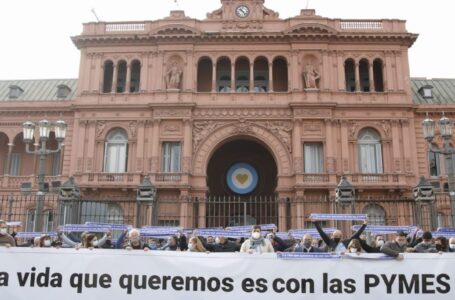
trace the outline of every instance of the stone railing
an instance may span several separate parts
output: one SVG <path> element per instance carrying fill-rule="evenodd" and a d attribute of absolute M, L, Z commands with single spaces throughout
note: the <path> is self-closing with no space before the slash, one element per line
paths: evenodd
<path fill-rule="evenodd" d="M 306 183 L 328 183 L 329 181 L 329 175 L 327 174 L 310 174 L 306 173 L 304 174 L 303 175 L 303 181 Z"/>
<path fill-rule="evenodd" d="M 363 30 L 367 31 L 382 30 L 384 29 L 382 21 L 341 21 L 340 24 L 340 29 L 343 30 Z"/>
<path fill-rule="evenodd" d="M 105 32 L 109 33 L 113 32 L 117 33 L 118 32 L 130 32 L 141 31 L 145 31 L 145 23 L 107 23 L 105 28 Z"/>
<path fill-rule="evenodd" d="M 157 173 L 155 176 L 155 181 L 158 182 L 180 182 L 182 179 L 182 174 L 180 173 Z"/>

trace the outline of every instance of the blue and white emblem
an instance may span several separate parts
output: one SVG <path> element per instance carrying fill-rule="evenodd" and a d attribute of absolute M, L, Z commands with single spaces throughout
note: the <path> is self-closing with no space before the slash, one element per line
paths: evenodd
<path fill-rule="evenodd" d="M 246 163 L 237 163 L 230 167 L 227 173 L 227 178 L 226 178 L 228 186 L 232 191 L 238 194 L 244 195 L 250 193 L 257 187 L 258 181 L 258 175 L 254 167 Z"/>

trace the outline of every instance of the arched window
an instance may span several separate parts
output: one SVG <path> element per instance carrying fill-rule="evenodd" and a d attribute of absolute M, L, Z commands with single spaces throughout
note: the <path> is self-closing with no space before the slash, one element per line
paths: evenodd
<path fill-rule="evenodd" d="M 369 71 L 369 64 L 368 60 L 364 59 L 361 59 L 359 63 L 360 83 L 360 90 L 363 92 L 370 92 L 370 88 Z"/>
<path fill-rule="evenodd" d="M 286 59 L 280 57 L 273 60 L 273 91 L 276 92 L 287 92 L 288 90 L 288 67 Z"/>
<path fill-rule="evenodd" d="M 268 62 L 266 58 L 262 57 L 255 59 L 254 66 L 254 91 L 257 92 L 266 92 L 270 89 L 268 87 L 269 77 L 269 73 Z"/>
<path fill-rule="evenodd" d="M 124 93 L 125 91 L 126 86 L 127 68 L 127 64 L 125 61 L 121 61 L 118 63 L 117 72 L 117 87 L 116 92 L 119 93 Z"/>
<path fill-rule="evenodd" d="M 113 74 L 113 62 L 109 60 L 104 63 L 104 68 L 103 87 L 103 93 L 110 93 L 112 92 Z"/>
<path fill-rule="evenodd" d="M 117 128 L 113 130 L 108 134 L 105 147 L 104 172 L 111 173 L 122 173 L 126 172 L 127 168 L 128 148 L 128 135 L 124 129 Z"/>
<path fill-rule="evenodd" d="M 250 67 L 249 69 L 250 64 L 248 59 L 244 57 L 237 59 L 235 66 L 235 75 L 236 81 L 235 85 L 237 93 L 238 92 L 248 92 L 249 90 Z"/>
<path fill-rule="evenodd" d="M 212 62 L 209 58 L 205 57 L 200 60 L 198 64 L 197 75 L 197 91 L 200 92 L 210 92 L 212 89 L 212 75 L 213 71 Z"/>
<path fill-rule="evenodd" d="M 363 214 L 367 214 L 368 216 L 368 223 L 371 225 L 386 225 L 386 213 L 383 207 L 377 204 L 368 204 L 363 210 Z"/>
<path fill-rule="evenodd" d="M 382 60 L 378 59 L 375 59 L 373 63 L 373 71 L 374 77 L 375 91 L 378 92 L 384 92 L 384 88 L 383 71 L 383 64 Z"/>
<path fill-rule="evenodd" d="M 216 75 L 216 81 L 217 79 L 216 85 L 217 91 L 222 92 L 227 92 L 231 91 L 231 62 L 229 58 L 223 57 L 224 58 L 220 58 L 217 62 L 216 69 L 217 74 Z"/>
<path fill-rule="evenodd" d="M 355 63 L 353 59 L 347 59 L 344 64 L 345 68 L 345 77 L 346 91 L 349 92 L 355 92 L 356 90 L 356 84 L 355 67 Z"/>
<path fill-rule="evenodd" d="M 428 155 L 429 175 L 435 177 L 433 176 L 437 176 L 441 175 L 440 164 L 440 160 L 439 153 L 436 153 L 432 151 L 430 151 L 429 150 Z M 437 148 L 437 146 L 433 145 L 433 148 Z"/>
<path fill-rule="evenodd" d="M 131 76 L 130 89 L 130 93 L 134 93 L 139 92 L 140 86 L 140 81 L 141 65 L 140 61 L 136 60 L 134 60 L 131 65 Z"/>
<path fill-rule="evenodd" d="M 360 173 L 368 174 L 369 173 L 374 174 L 383 173 L 382 148 L 380 140 L 380 136 L 377 131 L 371 128 L 366 128 L 361 130 L 358 137 L 358 147 L 359 165 L 359 169 Z"/>

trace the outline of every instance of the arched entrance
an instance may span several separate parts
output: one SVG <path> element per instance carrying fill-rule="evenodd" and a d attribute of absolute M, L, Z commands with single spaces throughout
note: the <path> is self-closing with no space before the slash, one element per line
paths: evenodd
<path fill-rule="evenodd" d="M 276 223 L 278 216 L 278 208 L 275 196 L 275 190 L 277 186 L 277 166 L 274 158 L 267 148 L 260 142 L 250 137 L 238 137 L 225 142 L 214 151 L 207 166 L 208 205 L 207 210 L 207 226 L 232 226 L 257 224 Z"/>

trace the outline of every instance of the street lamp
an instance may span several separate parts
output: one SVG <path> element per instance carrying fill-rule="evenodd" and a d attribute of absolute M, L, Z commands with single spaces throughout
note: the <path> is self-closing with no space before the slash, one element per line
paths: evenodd
<path fill-rule="evenodd" d="M 67 125 L 64 121 L 60 120 L 53 123 L 46 120 L 42 120 L 38 122 L 38 127 L 33 122 L 27 121 L 23 124 L 23 140 L 26 145 L 26 153 L 39 156 L 38 187 L 36 208 L 35 215 L 35 221 L 34 225 L 35 231 L 43 231 L 43 222 L 42 215 L 43 217 L 44 196 L 47 189 L 45 183 L 45 166 L 46 156 L 61 151 L 64 145 L 63 142 L 65 138 Z M 46 149 L 46 145 L 52 128 L 54 127 L 55 137 L 58 142 L 58 148 L 55 150 Z M 36 127 L 39 129 L 39 139 L 40 143 L 38 143 L 34 150 L 30 150 L 30 145 L 33 140 Z"/>
<path fill-rule="evenodd" d="M 454 160 L 453 156 L 455 152 L 455 148 L 450 146 L 450 142 L 452 134 L 453 121 L 446 117 L 444 114 L 438 122 L 438 126 L 440 131 L 440 134 L 443 139 L 444 143 L 442 149 L 434 149 L 432 146 L 432 141 L 435 135 L 435 122 L 427 115 L 426 119 L 422 121 L 422 125 L 423 129 L 424 137 L 427 140 L 429 152 L 438 153 L 444 155 L 446 159 L 446 169 L 448 180 L 449 195 L 451 202 L 451 219 L 452 227 L 455 227 L 455 191 L 454 170 L 455 172 L 454 164 Z"/>
<path fill-rule="evenodd" d="M 140 215 L 140 206 L 143 204 L 151 206 L 151 224 L 154 225 L 155 214 L 155 210 L 154 206 L 156 201 L 156 193 L 157 191 L 155 186 L 151 182 L 149 176 L 145 176 L 142 182 L 138 185 L 137 196 L 136 201 L 137 199 L 136 222 L 136 226 L 139 227 Z"/>

